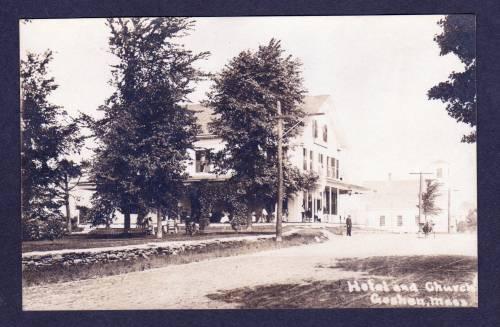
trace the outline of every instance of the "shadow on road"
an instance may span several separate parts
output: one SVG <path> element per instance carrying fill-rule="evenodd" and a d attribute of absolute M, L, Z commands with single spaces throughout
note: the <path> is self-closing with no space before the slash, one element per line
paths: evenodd
<path fill-rule="evenodd" d="M 347 271 L 362 272 L 365 277 L 354 280 L 343 279 L 334 281 L 306 281 L 302 283 L 295 283 L 264 285 L 227 290 L 207 295 L 210 299 L 234 304 L 240 308 L 278 309 L 287 308 L 334 308 L 392 306 L 400 307 L 413 306 L 421 307 L 432 306 L 477 306 L 477 288 L 473 290 L 465 289 L 465 284 L 472 285 L 474 277 L 477 272 L 477 258 L 465 256 L 439 255 L 441 256 L 397 256 L 339 259 L 334 266 L 316 266 L 321 269 L 337 269 Z M 450 287 L 443 290 L 437 285 Z M 356 291 L 355 283 L 362 290 Z M 384 282 L 388 289 L 382 290 Z M 375 289 L 370 290 L 370 283 Z M 462 287 L 453 288 L 454 284 Z M 364 283 L 367 290 L 362 289 Z M 410 286 L 415 283 L 415 289 Z M 383 303 L 387 299 L 388 303 Z"/>

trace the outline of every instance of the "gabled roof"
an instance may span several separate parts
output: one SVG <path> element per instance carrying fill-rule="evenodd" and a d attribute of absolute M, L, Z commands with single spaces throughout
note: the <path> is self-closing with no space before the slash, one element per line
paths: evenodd
<path fill-rule="evenodd" d="M 310 114 L 318 113 L 322 105 L 326 102 L 329 97 L 329 95 L 318 95 L 316 96 L 306 96 L 304 99 L 304 103 L 302 109 L 303 109 L 305 113 Z"/>
<path fill-rule="evenodd" d="M 208 128 L 208 124 L 212 121 L 214 113 L 212 108 L 204 106 L 200 104 L 190 104 L 187 106 L 188 110 L 193 111 L 197 120 L 198 124 L 201 124 L 202 134 L 210 134 Z"/>
<path fill-rule="evenodd" d="M 406 209 L 414 209 L 418 211 L 416 206 L 418 203 L 418 193 L 419 189 L 418 180 L 386 180 L 382 181 L 367 181 L 363 182 L 363 185 L 373 190 L 374 192 L 364 194 L 367 209 L 377 209 L 388 208 L 399 209 L 397 208 Z"/>
<path fill-rule="evenodd" d="M 339 147 L 343 149 L 349 149 L 349 144 L 346 138 L 346 133 L 339 113 L 336 109 L 333 103 L 331 95 L 318 95 L 316 96 L 309 96 L 305 97 L 303 109 L 308 114 L 313 114 L 321 112 L 327 114 L 328 118 L 329 129 L 329 133 L 333 133 Z M 311 119 L 315 119 L 312 116 Z"/>
<path fill-rule="evenodd" d="M 202 134 L 210 134 L 208 130 L 208 124 L 212 121 L 214 114 L 213 110 L 209 107 L 204 106 L 200 104 L 188 104 L 187 108 L 195 113 L 195 117 L 197 118 L 198 124 L 200 124 L 202 129 Z M 303 110 L 308 114 L 318 113 L 321 107 L 328 99 L 330 95 L 319 95 L 317 96 L 306 96 L 304 99 Z"/>

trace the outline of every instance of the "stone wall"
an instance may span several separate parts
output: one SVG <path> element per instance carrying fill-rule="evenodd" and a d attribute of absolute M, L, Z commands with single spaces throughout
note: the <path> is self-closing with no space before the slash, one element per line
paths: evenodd
<path fill-rule="evenodd" d="M 85 265 L 99 263 L 104 263 L 122 261 L 131 261 L 142 258 L 147 259 L 153 256 L 164 256 L 177 255 L 187 253 L 199 253 L 214 250 L 220 250 L 242 246 L 249 243 L 270 239 L 269 237 L 263 236 L 262 237 L 233 239 L 212 240 L 177 242 L 170 242 L 173 244 L 165 244 L 157 245 L 153 243 L 136 247 L 130 246 L 113 249 L 109 248 L 105 249 L 93 249 L 69 251 L 52 251 L 48 254 L 39 253 L 35 254 L 25 254 L 22 258 L 22 270 L 37 270 L 52 266 L 63 265 L 61 266 L 80 265 Z"/>

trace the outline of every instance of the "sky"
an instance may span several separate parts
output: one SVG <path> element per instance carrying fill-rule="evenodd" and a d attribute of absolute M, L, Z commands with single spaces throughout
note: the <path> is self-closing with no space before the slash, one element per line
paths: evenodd
<path fill-rule="evenodd" d="M 255 17 L 197 18 L 194 30 L 180 41 L 195 52 L 210 51 L 210 57 L 197 65 L 203 70 L 214 73 L 220 71 L 229 60 L 243 50 L 254 49 L 274 38 L 279 39 L 285 52 L 300 59 L 303 64 L 304 85 L 310 95 L 330 94 L 349 142 L 350 164 L 357 181 L 386 179 L 390 172 L 394 180 L 416 178 L 408 173 L 423 170 L 433 161 L 442 160 L 450 163 L 451 182 L 458 191 L 454 193 L 455 201 L 476 202 L 476 145 L 460 143 L 461 136 L 470 131 L 467 125 L 458 123 L 446 113 L 444 103 L 428 100 L 426 94 L 429 88 L 446 79 L 451 72 L 463 70 L 463 66 L 454 54 L 439 56 L 439 46 L 432 40 L 441 30 L 437 23 L 441 16 L 421 15 L 417 16 L 401 16 Z M 42 52 L 50 48 L 54 53 L 51 72 L 59 86 L 50 99 L 55 103 L 62 106 L 74 117 L 79 111 L 98 117 L 102 114 L 96 110 L 113 91 L 109 83 L 111 76 L 110 65 L 116 61 L 108 49 L 109 30 L 104 19 L 54 19 L 50 20 L 35 20 L 27 24 L 20 24 L 20 41 L 21 59 L 27 51 Z M 207 81 L 199 84 L 189 99 L 193 102 L 199 102 L 205 98 L 211 84 Z"/>

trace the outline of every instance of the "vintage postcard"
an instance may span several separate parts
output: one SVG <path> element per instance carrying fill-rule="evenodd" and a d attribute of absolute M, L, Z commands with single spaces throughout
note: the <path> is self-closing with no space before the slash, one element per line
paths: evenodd
<path fill-rule="evenodd" d="M 379 16 L 157 17 L 70 19 L 33 19 L 20 21 L 20 96 L 22 159 L 22 310 L 254 309 L 431 308 L 478 307 L 476 147 L 476 25 L 475 15 L 383 15 Z"/>

